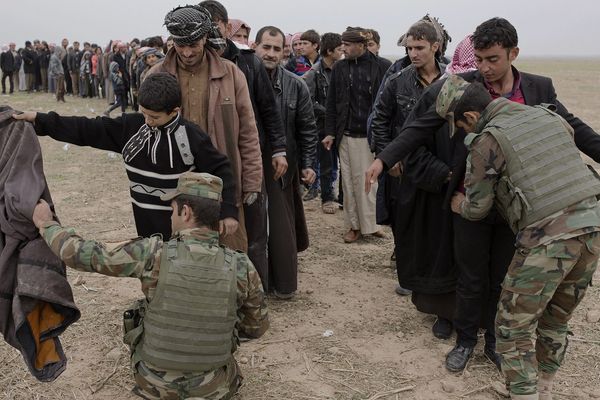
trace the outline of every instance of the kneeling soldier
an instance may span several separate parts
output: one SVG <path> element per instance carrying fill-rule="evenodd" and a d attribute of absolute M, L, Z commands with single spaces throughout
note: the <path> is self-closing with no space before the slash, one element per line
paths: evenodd
<path fill-rule="evenodd" d="M 551 399 L 552 381 L 564 357 L 567 345 L 568 322 L 574 310 L 582 299 L 595 271 L 600 249 L 600 208 L 596 197 L 600 192 L 600 182 L 584 163 L 573 141 L 573 130 L 560 116 L 541 106 L 531 107 L 512 102 L 502 97 L 492 101 L 490 94 L 480 83 L 469 84 L 457 76 L 450 76 L 444 84 L 436 102 L 436 111 L 451 124 L 470 133 L 465 139 L 469 152 L 465 182 L 466 194 L 456 193 L 452 199 L 452 210 L 470 220 L 480 220 L 486 216 L 494 204 L 517 235 L 517 249 L 503 283 L 496 320 L 497 351 L 502 356 L 501 367 L 512 397 L 516 399 Z M 533 336 L 537 330 L 537 341 Z"/>
<path fill-rule="evenodd" d="M 163 241 L 160 235 L 132 240 L 110 251 L 101 243 L 81 239 L 72 229 L 62 228 L 54 219 L 48 204 L 42 201 L 35 208 L 33 219 L 42 236 L 51 248 L 69 267 L 88 272 L 96 272 L 111 276 L 140 278 L 145 296 L 138 308 L 125 313 L 125 340 L 132 350 L 132 366 L 137 384 L 133 391 L 141 397 L 148 399 L 229 399 L 236 393 L 242 379 L 237 363 L 232 355 L 238 343 L 238 333 L 248 337 L 260 337 L 268 327 L 269 323 L 262 285 L 256 270 L 245 254 L 219 246 L 217 227 L 219 220 L 222 185 L 221 179 L 209 174 L 188 172 L 180 176 L 176 190 L 161 197 L 164 201 L 171 201 L 172 211 L 171 220 L 173 235 L 170 241 Z"/>

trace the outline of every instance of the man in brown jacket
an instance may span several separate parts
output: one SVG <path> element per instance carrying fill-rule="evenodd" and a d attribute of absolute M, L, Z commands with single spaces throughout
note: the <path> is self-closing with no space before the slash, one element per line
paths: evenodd
<path fill-rule="evenodd" d="M 221 238 L 221 243 L 235 250 L 247 251 L 247 238 L 244 222 L 242 203 L 252 204 L 261 190 L 263 172 L 258 133 L 245 75 L 234 64 L 221 58 L 214 49 L 217 45 L 226 43 L 213 26 L 210 14 L 201 6 L 184 6 L 175 8 L 165 16 L 165 25 L 174 39 L 174 46 L 167 53 L 163 62 L 153 67 L 149 72 L 169 72 L 178 78 L 182 93 L 182 110 L 184 118 L 195 123 L 210 136 L 215 147 L 228 156 L 238 187 L 236 200 L 239 211 L 239 228 L 228 227 L 227 231 L 236 231 L 231 235 Z"/>

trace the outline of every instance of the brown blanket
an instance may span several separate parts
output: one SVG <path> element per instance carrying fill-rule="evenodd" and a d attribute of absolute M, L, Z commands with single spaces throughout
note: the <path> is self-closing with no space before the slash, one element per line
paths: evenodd
<path fill-rule="evenodd" d="M 59 258 L 55 256 L 40 237 L 31 219 L 35 206 L 40 198 L 52 203 L 43 171 L 41 149 L 33 127 L 30 123 L 11 119 L 14 110 L 7 107 L 0 107 L 0 329 L 6 342 L 20 351 L 31 373 L 40 381 L 51 381 L 57 378 L 66 367 L 66 359 L 58 336 L 72 323 L 79 319 L 80 313 L 75 305 L 71 288 L 67 282 L 65 267 Z"/>

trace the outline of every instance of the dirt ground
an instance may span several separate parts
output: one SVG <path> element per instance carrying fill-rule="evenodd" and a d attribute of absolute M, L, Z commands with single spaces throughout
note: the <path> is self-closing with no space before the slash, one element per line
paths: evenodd
<path fill-rule="evenodd" d="M 368 239 L 351 245 L 343 244 L 343 214 L 323 215 L 318 199 L 305 204 L 311 238 L 311 248 L 300 255 L 299 294 L 290 302 L 269 299 L 271 327 L 263 338 L 242 345 L 235 357 L 239 360 L 246 380 L 236 399 L 496 399 L 502 396 L 493 388 L 501 385 L 501 376 L 483 356 L 481 344 L 463 374 L 453 374 L 446 371 L 443 364 L 446 353 L 452 348 L 455 338 L 445 341 L 436 339 L 431 335 L 432 317 L 416 311 L 408 298 L 400 298 L 393 292 L 396 282 L 395 271 L 388 266 L 393 243 L 388 229 L 388 239 Z M 69 361 L 66 371 L 54 383 L 40 384 L 30 377 L 18 352 L 2 342 L 0 350 L 0 399 L 134 399 L 130 391 L 133 383 L 129 368 L 127 351 L 121 340 L 121 312 L 142 293 L 136 280 L 112 278 L 68 270 L 71 283 L 80 275 L 86 284 L 73 287 L 76 301 L 82 312 L 82 319 L 60 337 Z M 44 151 L 45 171 L 59 216 L 64 225 L 72 226 L 84 237 L 107 241 L 120 241 L 136 236 L 128 196 L 128 186 L 121 157 L 107 152 L 65 145 L 47 138 L 39 138 Z M 571 325 L 573 333 L 564 365 L 558 376 L 555 398 L 576 399 L 600 398 L 600 323 L 586 322 L 588 311 L 600 311 L 598 287 L 592 287 L 576 312 Z M 600 60 L 525 60 L 516 64 L 523 70 L 553 77 L 559 97 L 568 108 L 600 132 Z M 13 108 L 43 111 L 56 110 L 66 115 L 99 115 L 107 105 L 105 101 L 67 98 L 67 104 L 57 105 L 49 94 L 18 95 L 0 98 L 0 104 L 9 103 Z"/>

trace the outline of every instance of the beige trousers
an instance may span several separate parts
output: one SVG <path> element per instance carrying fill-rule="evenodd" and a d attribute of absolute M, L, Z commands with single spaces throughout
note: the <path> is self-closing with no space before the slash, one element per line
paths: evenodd
<path fill-rule="evenodd" d="M 369 148 L 367 138 L 355 138 L 347 136 L 343 136 L 339 148 L 339 154 L 344 200 L 343 206 L 346 229 L 360 230 L 362 234 L 372 234 L 383 228 L 376 224 L 376 201 L 377 183 L 373 184 L 369 194 L 366 194 L 364 189 L 365 177 L 365 173 L 373 161 L 374 157 Z"/>

